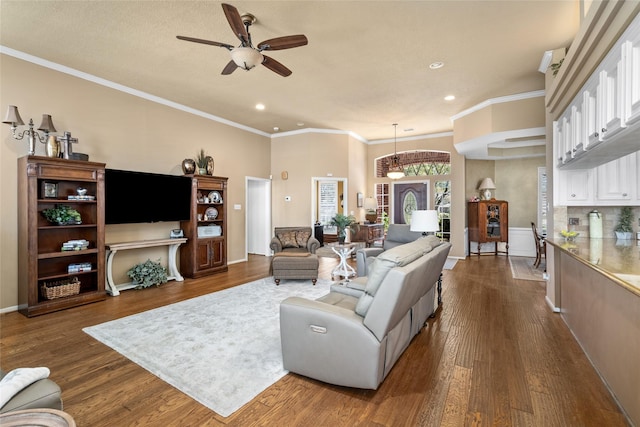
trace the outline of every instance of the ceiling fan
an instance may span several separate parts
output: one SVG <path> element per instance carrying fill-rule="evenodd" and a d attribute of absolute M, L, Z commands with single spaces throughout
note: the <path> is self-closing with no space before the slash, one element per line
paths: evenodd
<path fill-rule="evenodd" d="M 237 47 L 224 43 L 178 35 L 177 39 L 221 47 L 230 51 L 231 61 L 223 68 L 221 75 L 229 75 L 238 68 L 249 70 L 260 64 L 280 75 L 286 77 L 292 74 L 291 70 L 279 62 L 263 54 L 263 51 L 287 49 L 307 45 L 308 41 L 305 35 L 295 35 L 279 37 L 263 41 L 254 48 L 248 28 L 257 21 L 254 15 L 248 14 L 240 15 L 238 11 L 234 6 L 222 3 L 222 7 L 226 17 L 234 33 L 242 43 Z"/>

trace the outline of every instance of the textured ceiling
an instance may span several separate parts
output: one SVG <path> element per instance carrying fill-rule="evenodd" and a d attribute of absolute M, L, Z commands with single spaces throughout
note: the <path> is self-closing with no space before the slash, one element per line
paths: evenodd
<path fill-rule="evenodd" d="M 333 129 L 352 132 L 370 141 L 393 138 L 393 123 L 398 123 L 398 138 L 451 131 L 450 117 L 487 99 L 543 89 L 545 76 L 537 71 L 544 51 L 568 46 L 578 30 L 579 6 L 578 1 L 230 1 L 241 13 L 250 12 L 258 18 L 250 30 L 255 43 L 283 35 L 304 34 L 310 39 L 307 46 L 267 53 L 294 72 L 286 79 L 261 66 L 247 72 L 239 69 L 226 77 L 219 73 L 231 58 L 224 48 L 176 40 L 176 34 L 238 45 L 218 1 L 0 1 L 1 45 L 184 105 L 271 134 L 275 125 L 283 132 L 307 128 Z M 430 70 L 428 65 L 436 60 L 446 63 L 442 69 Z M 262 102 L 267 109 L 258 112 L 253 106 Z M 451 103 L 442 99 L 448 94 L 457 96 Z"/>

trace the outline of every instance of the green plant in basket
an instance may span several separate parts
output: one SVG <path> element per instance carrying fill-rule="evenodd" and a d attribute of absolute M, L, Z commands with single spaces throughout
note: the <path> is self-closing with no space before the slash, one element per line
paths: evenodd
<path fill-rule="evenodd" d="M 138 264 L 133 267 L 127 272 L 127 276 L 131 278 L 137 289 L 146 288 L 154 285 L 158 286 L 168 281 L 167 269 L 158 262 L 154 262 L 149 259 L 147 261 Z"/>
<path fill-rule="evenodd" d="M 81 224 L 81 216 L 79 212 L 69 206 L 65 205 L 55 205 L 55 207 L 42 210 L 42 213 L 49 222 L 62 225 L 69 224 Z"/>

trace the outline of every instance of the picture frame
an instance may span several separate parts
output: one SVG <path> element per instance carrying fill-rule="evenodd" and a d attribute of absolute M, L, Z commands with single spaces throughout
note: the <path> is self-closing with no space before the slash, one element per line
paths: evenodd
<path fill-rule="evenodd" d="M 362 208 L 363 207 L 363 203 L 364 199 L 363 193 L 359 192 L 357 194 L 357 206 L 358 208 Z"/>
<path fill-rule="evenodd" d="M 42 185 L 41 193 L 43 198 L 58 198 L 58 184 L 54 182 L 44 181 Z"/>

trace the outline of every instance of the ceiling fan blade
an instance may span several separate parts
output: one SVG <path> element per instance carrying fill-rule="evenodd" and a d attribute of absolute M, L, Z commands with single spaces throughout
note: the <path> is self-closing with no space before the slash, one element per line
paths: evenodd
<path fill-rule="evenodd" d="M 222 47 L 226 48 L 230 50 L 234 48 L 233 46 L 227 44 L 214 41 L 207 40 L 190 37 L 177 35 L 177 38 L 181 40 L 199 43 Z"/>
<path fill-rule="evenodd" d="M 221 73 L 223 75 L 228 75 L 234 72 L 236 68 L 238 68 L 236 64 L 232 59 L 224 68 Z"/>
<path fill-rule="evenodd" d="M 241 41 L 243 46 L 249 46 L 249 36 L 238 11 L 234 6 L 227 4 L 223 3 L 222 7 L 226 17 L 234 33 Z"/>
<path fill-rule="evenodd" d="M 262 65 L 282 76 L 286 77 L 292 74 L 292 71 L 285 66 L 279 62 L 263 54 L 264 59 Z"/>
<path fill-rule="evenodd" d="M 305 35 L 290 35 L 292 36 L 287 36 L 270 39 L 263 41 L 257 45 L 258 50 L 277 50 L 288 49 L 306 45 L 309 43 Z"/>

